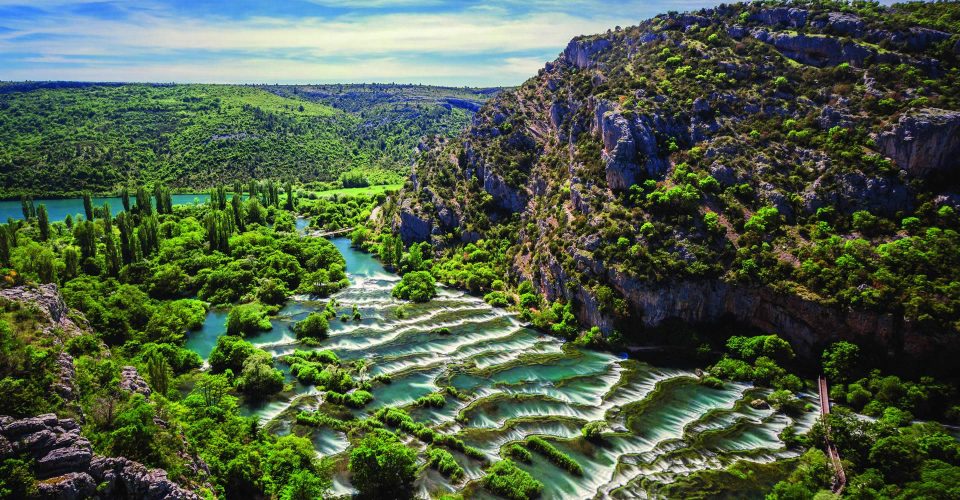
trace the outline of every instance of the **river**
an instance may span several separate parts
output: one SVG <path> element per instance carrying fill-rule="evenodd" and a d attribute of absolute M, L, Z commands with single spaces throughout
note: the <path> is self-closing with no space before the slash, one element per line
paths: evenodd
<path fill-rule="evenodd" d="M 364 416 L 386 405 L 406 405 L 449 384 L 471 395 L 467 402 L 447 396 L 444 408 L 410 408 L 411 416 L 486 452 L 495 461 L 503 445 L 533 435 L 543 436 L 583 465 L 584 477 L 573 476 L 535 453 L 532 464 L 517 464 L 545 483 L 544 498 L 587 498 L 598 494 L 626 498 L 641 495 L 654 483 L 668 483 L 697 470 L 723 467 L 741 459 L 764 462 L 795 456 L 776 435 L 793 422 L 801 430 L 810 428 L 817 414 L 811 411 L 796 421 L 782 414 L 751 408 L 748 402 L 766 393 L 743 384 L 728 384 L 721 390 L 698 384 L 693 373 L 683 369 L 655 366 L 607 353 L 577 347 L 524 327 L 514 315 L 458 290 L 441 288 L 439 296 L 427 304 L 404 304 L 389 295 L 398 277 L 384 270 L 372 256 L 352 248 L 345 237 L 332 240 L 345 258 L 351 285 L 335 295 L 343 314 L 356 304 L 364 317 L 361 321 L 332 320 L 330 336 L 318 349 L 331 349 L 343 360 L 365 358 L 372 363 L 368 375 L 391 374 L 392 384 L 374 384 L 374 401 L 355 415 Z M 298 410 L 316 408 L 319 392 L 296 382 L 294 391 L 257 407 L 245 406 L 244 413 L 257 416 L 273 432 L 286 433 Z M 290 326 L 324 304 L 295 296 L 273 322 L 274 328 L 249 340 L 278 357 L 298 347 Z M 224 328 L 225 313 L 212 310 L 204 329 L 191 335 L 187 345 L 206 358 Z M 349 446 L 345 435 L 325 428 L 311 435 L 320 456 L 342 454 Z M 433 470 L 427 470 L 416 483 L 423 496 L 459 489 Z M 609 426 L 599 446 L 578 437 L 584 422 L 604 420 Z M 455 453 L 471 482 L 483 476 L 480 462 Z M 336 494 L 353 490 L 345 473 L 335 477 Z M 450 328 L 450 336 L 433 333 L 440 327 Z M 402 317 L 395 312 L 400 304 L 406 310 Z"/>
<path fill-rule="evenodd" d="M 35 206 L 42 204 L 46 206 L 50 221 L 62 221 L 69 215 L 76 217 L 77 214 L 84 214 L 84 208 L 81 198 L 65 198 L 61 199 L 34 199 Z M 0 222 L 5 222 L 9 219 L 23 219 L 21 200 L 0 200 Z M 174 205 L 179 205 L 197 203 L 205 203 L 210 197 L 209 192 L 200 194 L 175 194 L 171 196 Z M 105 202 L 110 204 L 112 214 L 115 215 L 124 210 L 120 197 L 95 197 L 92 199 L 94 207 L 101 207 Z M 136 203 L 131 196 L 131 206 Z"/>

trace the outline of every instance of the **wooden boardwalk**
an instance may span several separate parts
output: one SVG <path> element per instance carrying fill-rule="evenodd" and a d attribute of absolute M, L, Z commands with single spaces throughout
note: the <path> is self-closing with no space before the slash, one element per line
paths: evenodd
<path fill-rule="evenodd" d="M 826 379 L 822 374 L 818 379 L 819 393 L 821 412 L 826 432 L 826 443 L 828 455 L 833 465 L 835 476 L 834 482 L 832 490 L 834 494 L 841 495 L 846 485 L 846 478 L 839 455 L 830 435 L 830 430 L 828 417 L 830 413 L 830 405 L 828 387 Z"/>
<path fill-rule="evenodd" d="M 356 227 L 350 227 L 337 230 L 321 232 L 322 231 L 310 231 L 304 232 L 305 236 L 314 237 L 322 237 L 326 238 L 348 234 L 352 232 Z"/>

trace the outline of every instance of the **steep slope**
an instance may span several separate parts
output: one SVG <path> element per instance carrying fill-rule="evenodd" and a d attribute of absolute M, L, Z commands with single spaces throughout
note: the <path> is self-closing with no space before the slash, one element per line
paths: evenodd
<path fill-rule="evenodd" d="M 456 249 L 473 242 L 485 248 L 507 248 L 500 261 L 515 283 L 529 279 L 548 301 L 571 302 L 580 322 L 643 341 L 648 330 L 675 318 L 693 324 L 729 319 L 788 336 L 803 352 L 812 352 L 840 337 L 877 345 L 879 353 L 905 353 L 916 359 L 938 358 L 956 350 L 960 320 L 957 160 L 960 149 L 960 83 L 958 77 L 960 10 L 956 4 L 849 5 L 840 3 L 805 2 L 792 4 L 737 4 L 692 13 L 660 15 L 635 27 L 574 39 L 557 59 L 517 89 L 503 92 L 481 109 L 470 128 L 458 140 L 425 142 L 406 189 L 382 214 L 406 242 L 430 240 L 446 259 L 469 259 L 470 252 Z"/>
<path fill-rule="evenodd" d="M 342 172 L 357 168 L 403 171 L 412 159 L 414 147 L 423 135 L 451 135 L 459 133 L 473 115 L 472 107 L 445 106 L 400 93 L 394 113 L 383 112 L 381 102 L 366 98 L 366 92 L 351 92 L 352 86 L 341 86 L 342 95 L 334 102 L 315 102 L 309 88 L 277 86 L 97 84 L 68 83 L 0 84 L 0 195 L 37 194 L 69 194 L 84 190 L 111 191 L 124 183 L 162 181 L 174 187 L 207 189 L 210 185 L 254 178 L 295 178 L 305 180 L 335 180 Z M 423 94 L 473 95 L 469 102 L 478 105 L 488 94 L 418 87 Z M 372 122 L 367 113 L 377 113 L 377 122 Z"/>

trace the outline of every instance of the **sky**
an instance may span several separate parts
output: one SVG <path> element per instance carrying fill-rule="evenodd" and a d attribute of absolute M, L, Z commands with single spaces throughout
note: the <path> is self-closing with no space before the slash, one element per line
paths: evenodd
<path fill-rule="evenodd" d="M 137 0 L 119 1 L 63 0 L 0 0 L 0 81 L 47 80 L 206 83 L 334 83 L 384 82 L 482 86 L 517 85 L 532 75 L 548 61 L 554 60 L 573 36 L 603 32 L 615 26 L 629 26 L 668 10 L 684 11 L 717 4 L 719 0 L 295 0 Z"/>

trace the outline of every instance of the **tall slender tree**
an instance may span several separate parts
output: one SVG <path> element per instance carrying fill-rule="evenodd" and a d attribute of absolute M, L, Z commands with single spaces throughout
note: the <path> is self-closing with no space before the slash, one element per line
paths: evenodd
<path fill-rule="evenodd" d="M 138 186 L 136 192 L 136 210 L 139 214 L 146 215 L 151 215 L 153 211 L 150 194 L 148 192 L 143 186 Z"/>
<path fill-rule="evenodd" d="M 120 240 L 120 247 L 122 260 L 124 264 L 129 264 L 135 260 L 136 253 L 134 249 L 135 245 L 135 240 L 133 224 L 129 212 L 123 212 L 117 215 L 116 221 L 119 230 Z"/>
<path fill-rule="evenodd" d="M 104 231 L 105 235 L 113 235 L 113 220 L 112 216 L 111 209 L 109 202 L 105 202 L 102 208 L 102 214 L 104 225 Z"/>
<path fill-rule="evenodd" d="M 125 186 L 121 188 L 120 194 L 119 194 L 124 211 L 129 212 L 130 210 L 130 202 L 129 189 Z"/>
<path fill-rule="evenodd" d="M 88 192 L 84 192 L 82 195 L 83 205 L 85 213 L 86 219 L 89 221 L 94 221 L 95 217 L 91 194 Z"/>
<path fill-rule="evenodd" d="M 290 211 L 293 211 L 295 206 L 294 199 L 293 187 L 292 183 L 288 181 L 285 186 L 286 196 L 286 203 L 285 208 Z"/>
<path fill-rule="evenodd" d="M 50 225 L 47 210 L 45 204 L 40 204 L 37 211 L 38 213 L 38 221 L 39 237 L 41 241 L 48 241 L 50 236 Z"/>

